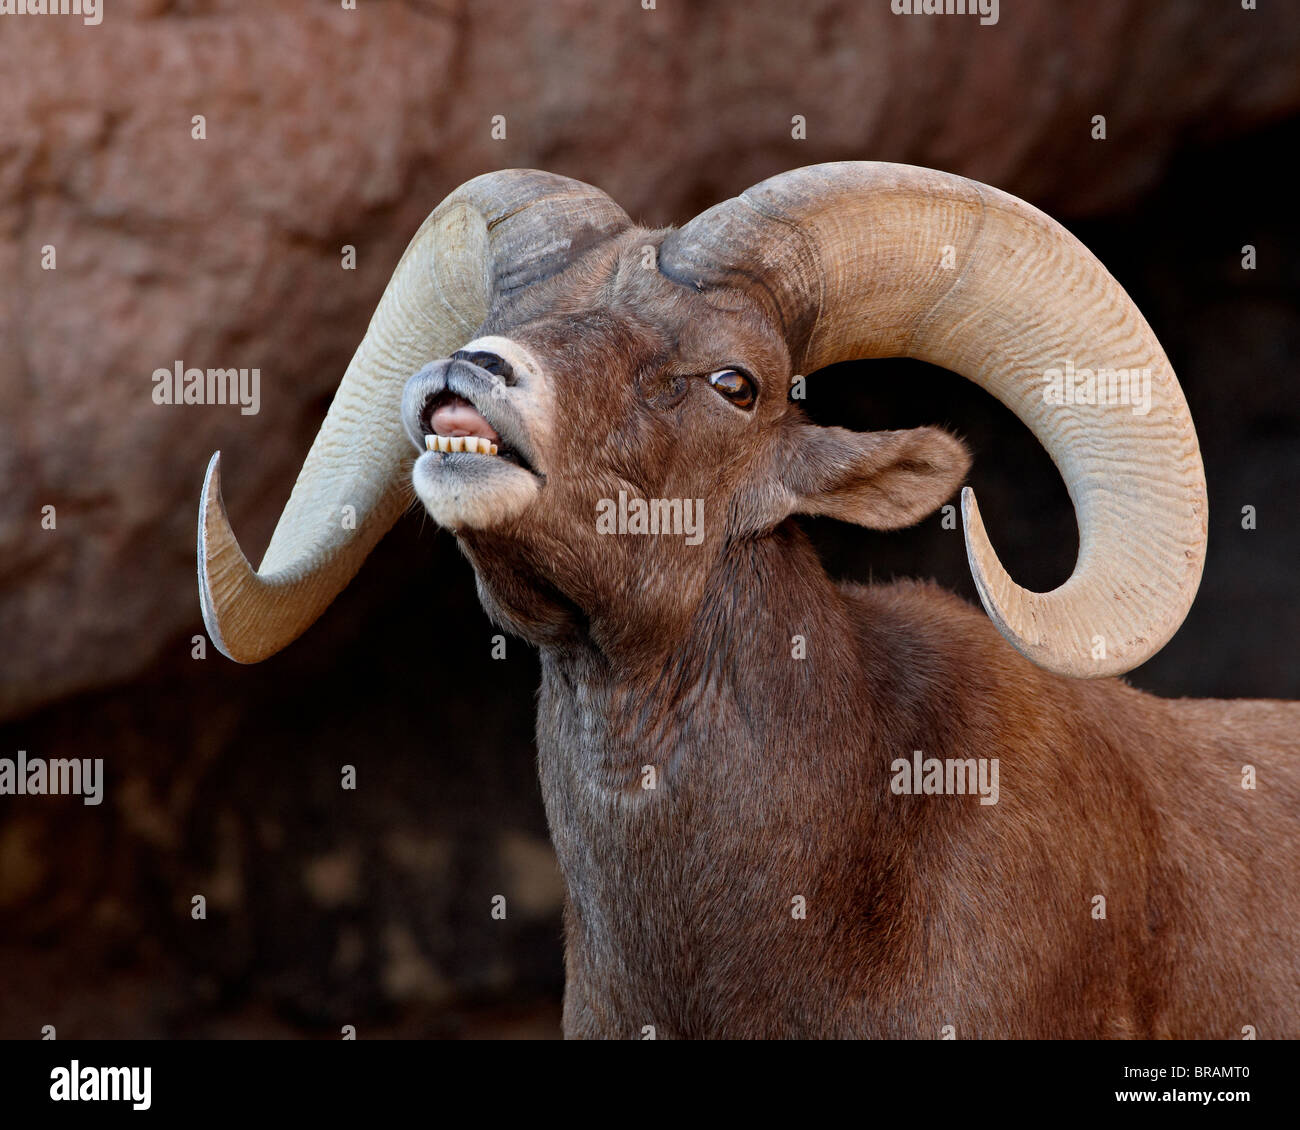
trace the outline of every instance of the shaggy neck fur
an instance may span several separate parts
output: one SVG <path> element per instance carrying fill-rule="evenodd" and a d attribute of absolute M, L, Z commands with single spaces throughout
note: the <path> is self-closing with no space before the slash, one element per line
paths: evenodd
<path fill-rule="evenodd" d="M 887 665 L 864 653 L 851 605 L 826 575 L 802 533 L 789 524 L 770 537 L 732 545 L 717 561 L 699 600 L 672 639 L 656 629 L 662 652 L 646 652 L 627 606 L 592 609 L 577 640 L 541 647 L 542 679 L 537 730 L 542 788 L 554 842 L 570 893 L 566 925 L 570 971 L 565 1027 L 573 1033 L 638 1035 L 648 1023 L 662 1036 L 714 1033 L 755 1034 L 788 1026 L 765 999 L 738 1000 L 739 985 L 786 988 L 778 998 L 809 1002 L 827 992 L 825 961 L 797 960 L 798 953 L 831 953 L 855 906 L 888 912 L 881 865 L 894 851 L 878 840 L 888 829 L 877 810 L 888 787 L 888 761 L 871 739 L 876 722 L 869 704 L 890 693 Z M 812 911 L 794 918 L 797 895 Z"/>

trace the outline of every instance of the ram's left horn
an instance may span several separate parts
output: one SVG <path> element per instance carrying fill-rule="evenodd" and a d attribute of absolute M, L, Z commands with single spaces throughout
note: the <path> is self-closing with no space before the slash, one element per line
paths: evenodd
<path fill-rule="evenodd" d="M 258 571 L 253 570 L 233 534 L 221 495 L 219 452 L 210 461 L 201 497 L 198 530 L 198 579 L 203 616 L 212 642 L 230 659 L 251 664 L 276 653 L 307 629 L 359 570 L 365 558 L 405 508 L 411 451 L 400 421 L 401 393 L 408 378 L 430 360 L 446 355 L 471 338 L 487 316 L 494 296 L 563 270 L 577 248 L 627 227 L 627 217 L 603 192 L 575 180 L 533 170 L 510 170 L 477 177 L 456 190 L 428 217 L 408 246 L 377 308 L 310 451 Z"/>

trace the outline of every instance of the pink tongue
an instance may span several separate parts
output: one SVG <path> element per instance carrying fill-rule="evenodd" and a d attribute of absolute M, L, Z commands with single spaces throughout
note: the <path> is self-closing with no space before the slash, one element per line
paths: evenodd
<path fill-rule="evenodd" d="M 434 412 L 430 421 L 436 435 L 452 437 L 469 436 L 479 436 L 493 443 L 499 442 L 500 437 L 477 410 L 468 401 L 458 397 L 438 407 Z"/>

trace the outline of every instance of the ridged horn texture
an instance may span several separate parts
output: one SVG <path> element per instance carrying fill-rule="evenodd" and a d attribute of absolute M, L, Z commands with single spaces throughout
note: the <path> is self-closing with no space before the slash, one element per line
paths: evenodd
<path fill-rule="evenodd" d="M 425 220 L 402 256 L 312 446 L 258 571 L 253 571 L 232 532 L 220 492 L 220 453 L 212 455 L 202 493 L 198 529 L 198 578 L 203 615 L 211 640 L 228 657 L 248 664 L 271 656 L 305 631 L 354 576 L 368 554 L 405 508 L 405 480 L 414 457 L 400 421 L 401 395 L 407 379 L 430 360 L 445 356 L 473 337 L 495 298 L 562 271 L 576 252 L 629 226 L 628 218 L 603 192 L 580 182 L 540 171 L 512 170 L 480 176 L 457 189 Z"/>
<path fill-rule="evenodd" d="M 1032 593 L 1013 582 L 993 551 L 969 487 L 962 498 L 968 560 L 983 606 L 1005 637 L 1024 655 L 1047 670 L 1076 677 L 1100 677 L 1128 672 L 1160 649 L 1181 625 L 1199 586 L 1207 535 L 1207 498 L 1198 442 L 1184 397 L 1158 340 L 1126 292 L 1085 247 L 1056 222 L 1021 200 L 967 179 L 907 165 L 846 162 L 808 167 L 777 176 L 703 213 L 664 241 L 659 268 L 672 279 L 701 287 L 735 286 L 764 301 L 787 336 L 796 373 L 851 359 L 909 356 L 947 368 L 977 383 L 1013 410 L 1045 447 L 1062 475 L 1075 509 L 1081 545 L 1070 580 L 1049 593 Z M 1150 370 L 1150 412 L 1138 415 L 1128 404 L 1048 403 L 1046 373 L 1069 365 L 1076 370 Z"/>

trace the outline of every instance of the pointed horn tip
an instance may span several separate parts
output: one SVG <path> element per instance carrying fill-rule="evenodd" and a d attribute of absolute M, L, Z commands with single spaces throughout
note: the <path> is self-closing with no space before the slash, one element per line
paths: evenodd
<path fill-rule="evenodd" d="M 207 466 L 200 501 L 197 550 L 197 574 L 201 612 L 209 638 L 221 654 L 234 661 L 243 663 L 252 661 L 232 654 L 223 636 L 209 569 L 212 559 L 223 545 L 232 545 L 238 550 L 221 495 L 220 476 L 220 450 L 213 453 Z"/>
<path fill-rule="evenodd" d="M 961 504 L 964 536 L 969 568 L 983 607 L 1000 632 L 1023 654 L 1028 654 L 1019 636 L 1006 621 L 992 594 L 988 574 L 987 559 L 991 556 L 995 565 L 997 560 L 992 550 L 973 490 L 970 486 L 963 486 L 961 493 Z"/>
<path fill-rule="evenodd" d="M 1158 651 L 1173 633 L 1159 641 L 1133 641 L 1128 647 L 1112 649 L 1104 658 L 1097 658 L 1089 648 L 1065 650 L 1046 640 L 1032 641 L 1007 619 L 1017 594 L 1032 599 L 1041 595 L 1024 590 L 1011 581 L 991 547 L 972 487 L 964 486 L 961 497 L 963 522 L 968 563 L 982 605 L 996 628 L 1018 652 L 1037 666 L 1053 673 L 1075 679 L 1093 679 L 1123 675 L 1143 663 Z M 1012 588 L 1012 599 L 1005 608 L 994 595 L 992 577 L 998 578 Z"/>

